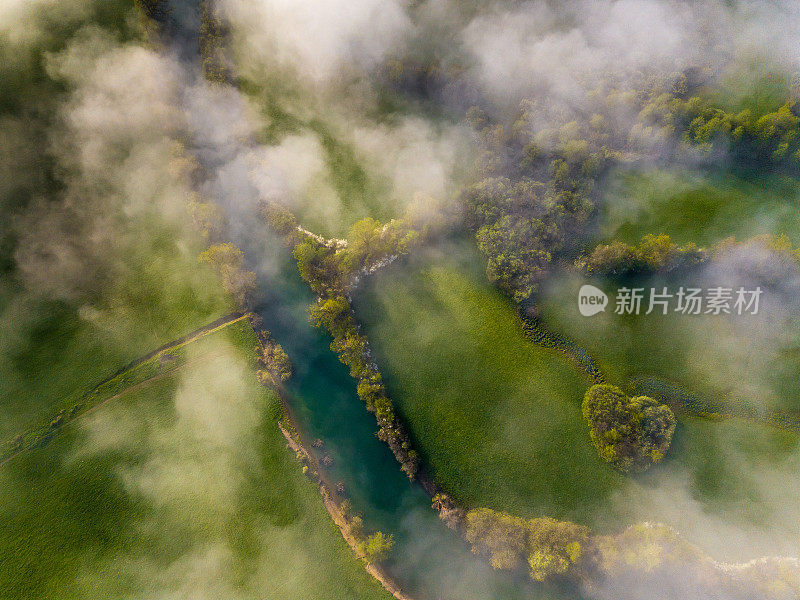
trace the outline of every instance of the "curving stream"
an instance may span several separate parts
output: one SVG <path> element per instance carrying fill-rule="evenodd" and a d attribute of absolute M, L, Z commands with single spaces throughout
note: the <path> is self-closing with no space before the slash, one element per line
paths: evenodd
<path fill-rule="evenodd" d="M 330 339 L 309 325 L 306 309 L 315 299 L 300 277 L 292 260 L 285 256 L 279 270 L 260 274 L 261 303 L 258 309 L 266 327 L 288 353 L 296 370 L 288 386 L 288 399 L 294 414 L 295 424 L 309 439 L 321 439 L 325 443 L 317 452 L 329 454 L 334 459 L 329 474 L 331 481 L 343 481 L 355 512 L 362 513 L 367 531 L 378 529 L 394 535 L 396 543 L 387 570 L 406 592 L 416 598 L 435 600 L 541 599 L 576 598 L 576 592 L 561 591 L 532 584 L 524 574 L 512 574 L 493 570 L 487 562 L 472 555 L 467 544 L 458 533 L 447 528 L 430 507 L 430 499 L 418 483 L 410 483 L 387 446 L 376 438 L 377 427 L 373 415 L 367 411 L 357 395 L 355 382 L 329 347 Z"/>
<path fill-rule="evenodd" d="M 494 571 L 487 562 L 474 556 L 460 534 L 447 528 L 439 519 L 421 485 L 408 480 L 388 447 L 376 437 L 377 423 L 356 394 L 356 383 L 329 347 L 330 338 L 310 326 L 307 310 L 316 298 L 301 279 L 291 256 L 270 234 L 255 214 L 254 191 L 248 188 L 247 171 L 236 171 L 239 180 L 232 184 L 230 171 L 219 177 L 220 166 L 233 164 L 230 145 L 205 135 L 217 116 L 210 111 L 228 108 L 211 104 L 187 109 L 194 135 L 188 144 L 207 172 L 215 174 L 206 191 L 225 209 L 231 223 L 228 238 L 245 251 L 247 266 L 259 275 L 260 300 L 257 309 L 266 327 L 287 352 L 295 368 L 286 393 L 296 425 L 306 439 L 322 439 L 323 447 L 309 450 L 327 454 L 334 460 L 325 479 L 344 484 L 354 511 L 362 515 L 366 532 L 380 530 L 395 537 L 395 547 L 385 569 L 405 592 L 418 600 L 546 600 L 577 597 L 575 590 L 563 591 L 531 583 L 526 574 Z M 168 0 L 173 14 L 164 31 L 190 82 L 201 80 L 196 34 L 200 25 L 199 0 Z M 218 181 L 227 176 L 226 186 Z"/>

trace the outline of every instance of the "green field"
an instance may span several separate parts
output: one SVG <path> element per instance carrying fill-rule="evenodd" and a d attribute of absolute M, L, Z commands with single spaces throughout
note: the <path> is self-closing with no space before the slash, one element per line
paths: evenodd
<path fill-rule="evenodd" d="M 214 274 L 206 266 L 197 264 L 196 253 L 165 252 L 153 260 L 130 256 L 125 267 L 132 272 L 131 279 L 120 283 L 127 293 L 119 295 L 111 291 L 91 309 L 62 301 L 52 301 L 12 287 L 4 289 L 4 301 L 0 312 L 0 441 L 7 438 L 51 416 L 58 401 L 66 396 L 87 391 L 126 363 L 167 342 L 200 327 L 230 311 L 231 307 Z"/>
<path fill-rule="evenodd" d="M 590 442 L 579 408 L 588 382 L 575 365 L 557 351 L 542 348 L 524 340 L 512 306 L 493 289 L 475 265 L 479 259 L 464 246 L 452 246 L 441 252 L 377 274 L 360 300 L 358 314 L 377 353 L 378 363 L 389 383 L 389 390 L 437 482 L 469 507 L 488 506 L 521 515 L 545 514 L 587 520 L 622 479 L 600 460 Z"/>
<path fill-rule="evenodd" d="M 63 429 L 46 447 L 21 454 L 0 470 L 0 598 L 159 598 L 173 597 L 243 599 L 373 599 L 389 597 L 363 569 L 326 513 L 315 485 L 304 477 L 278 429 L 279 403 L 274 394 L 258 384 L 244 356 L 256 341 L 246 325 L 237 325 L 190 345 L 189 362 L 177 373 L 168 374 L 113 400 Z"/>
<path fill-rule="evenodd" d="M 786 497 L 800 482 L 795 464 L 800 458 L 799 435 L 757 421 L 771 410 L 796 411 L 800 405 L 800 397 L 796 383 L 800 367 L 800 349 L 791 329 L 777 333 L 757 320 L 749 325 L 726 317 L 678 315 L 622 316 L 613 314 L 613 305 L 605 312 L 586 319 L 577 312 L 577 290 L 586 280 L 576 275 L 560 274 L 553 278 L 538 303 L 546 326 L 573 339 L 595 358 L 611 383 L 627 387 L 637 378 L 645 377 L 663 381 L 720 406 L 720 413 L 744 407 L 755 412 L 755 419 L 701 419 L 678 407 L 679 424 L 671 450 L 664 462 L 645 474 L 631 479 L 599 518 L 598 523 L 612 524 L 635 520 L 657 520 L 671 524 L 717 557 L 743 560 L 779 550 L 795 554 L 800 545 L 796 532 L 769 536 L 765 531 L 781 531 L 787 521 Z M 612 290 L 610 282 L 593 282 L 601 287 Z"/>
<path fill-rule="evenodd" d="M 742 463 L 756 463 L 792 488 L 800 482 L 792 466 L 800 455 L 797 435 L 742 419 L 721 421 L 681 416 L 671 451 L 663 462 L 643 475 L 624 477 L 598 458 L 579 408 L 588 383 L 573 364 L 557 352 L 534 345 L 523 338 L 511 305 L 486 283 L 472 255 L 460 245 L 378 273 L 358 300 L 358 315 L 364 323 L 392 395 L 438 483 L 469 507 L 486 506 L 520 515 L 547 515 L 585 522 L 602 531 L 617 531 L 638 520 L 666 522 L 718 557 L 743 559 L 770 552 L 769 540 L 757 532 L 782 522 L 772 494 Z M 676 357 L 668 351 L 658 354 L 638 352 L 637 340 L 615 347 L 589 327 L 576 338 L 594 342 L 588 347 L 601 350 L 601 362 L 613 382 L 622 382 L 624 365 L 646 364 L 674 371 Z M 662 343 L 681 334 L 666 326 L 651 333 Z M 800 548 L 800 539 L 781 540 L 787 552 Z"/>
<path fill-rule="evenodd" d="M 650 169 L 643 171 L 620 171 L 613 176 L 604 191 L 601 213 L 600 237 L 605 240 L 617 239 L 631 243 L 637 242 L 646 234 L 668 234 L 679 244 L 693 242 L 699 245 L 709 245 L 730 236 L 743 239 L 762 234 L 787 234 L 795 245 L 800 245 L 800 183 L 792 178 L 769 175 L 744 178 L 727 172 L 705 173 L 687 170 Z"/>
<path fill-rule="evenodd" d="M 642 315 L 615 315 L 613 302 L 604 312 L 587 319 L 578 313 L 577 299 L 578 288 L 588 280 L 575 274 L 559 273 L 549 282 L 539 302 L 544 322 L 553 329 L 572 338 L 596 359 L 612 383 L 623 385 L 638 377 L 652 377 L 670 382 L 719 403 L 785 411 L 800 411 L 800 390 L 796 384 L 800 369 L 800 342 L 797 333 L 800 327 L 795 317 L 779 323 L 768 318 L 750 315 L 737 316 L 683 315 L 677 313 Z M 636 286 L 659 289 L 665 285 L 674 292 L 681 285 L 691 285 L 691 281 L 654 279 L 640 282 Z M 619 284 L 608 281 L 594 281 L 608 292 L 615 292 Z"/>
<path fill-rule="evenodd" d="M 4 26 L 0 28 L 0 206 L 0 442 L 52 415 L 54 403 L 66 396 L 88 390 L 129 361 L 232 310 L 212 270 L 196 261 L 205 244 L 193 229 L 184 202 L 188 191 L 173 168 L 174 150 L 160 134 L 147 138 L 150 123 L 137 121 L 129 126 L 142 136 L 130 136 L 125 152 L 110 130 L 93 138 L 100 165 L 86 159 L 78 150 L 83 147 L 80 118 L 72 120 L 88 93 L 75 78 L 61 73 L 56 65 L 68 52 L 81 52 L 82 43 L 96 48 L 104 45 L 90 36 L 131 44 L 129 50 L 147 41 L 135 3 L 128 0 L 89 0 L 65 5 L 55 13 L 21 4 L 9 16 L 20 15 L 25 36 L 9 36 Z M 127 112 L 123 99 L 137 106 L 146 101 L 121 94 L 113 103 L 121 113 L 108 121 L 117 124 Z M 87 78 L 93 78 L 93 60 L 81 61 Z M 85 114 L 96 114 L 96 105 Z"/>

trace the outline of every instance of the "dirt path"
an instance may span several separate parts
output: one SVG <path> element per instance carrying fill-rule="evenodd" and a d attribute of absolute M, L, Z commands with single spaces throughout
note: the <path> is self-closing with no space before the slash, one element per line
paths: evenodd
<path fill-rule="evenodd" d="M 38 446 L 39 442 L 46 443 L 64 427 L 85 415 L 128 391 L 137 389 L 172 372 L 176 369 L 193 361 L 184 361 L 162 368 L 154 375 L 121 390 L 74 414 L 64 409 L 54 416 L 50 422 L 60 418 L 61 423 L 47 432 L 43 431 L 44 425 L 34 426 L 16 437 L 23 439 L 33 435 L 33 440 L 24 442 L 15 449 L 9 441 L 2 451 L 3 458 L 0 462 L 0 468 L 18 455 Z M 125 374 L 143 365 L 148 361 L 167 352 L 176 350 L 206 336 L 247 318 L 249 314 L 236 312 L 221 317 L 210 323 L 168 343 L 132 361 L 95 385 L 87 392 L 76 399 L 75 403 L 85 402 L 104 385 Z"/>

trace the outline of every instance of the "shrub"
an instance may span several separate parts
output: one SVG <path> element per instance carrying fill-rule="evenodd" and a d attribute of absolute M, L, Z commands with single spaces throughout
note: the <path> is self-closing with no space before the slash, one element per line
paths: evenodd
<path fill-rule="evenodd" d="M 558 521 L 549 517 L 528 520 L 528 550 L 529 554 L 528 563 L 530 577 L 536 581 L 543 581 L 557 575 L 566 574 L 569 568 L 580 560 L 589 532 L 588 528 L 568 521 Z"/>
<path fill-rule="evenodd" d="M 468 512 L 466 518 L 466 539 L 472 546 L 473 553 L 487 557 L 492 567 L 496 569 L 514 569 L 520 565 L 526 550 L 526 529 L 524 519 L 486 508 L 479 508 Z"/>

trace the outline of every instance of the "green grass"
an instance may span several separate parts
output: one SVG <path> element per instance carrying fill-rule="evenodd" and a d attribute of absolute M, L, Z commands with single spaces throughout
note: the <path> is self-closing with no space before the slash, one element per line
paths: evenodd
<path fill-rule="evenodd" d="M 588 382 L 573 363 L 556 350 L 545 349 L 525 341 L 512 306 L 487 283 L 484 275 L 472 266 L 479 260 L 461 245 L 400 268 L 387 269 L 372 279 L 368 290 L 358 302 L 358 314 L 377 353 L 379 366 L 388 380 L 390 392 L 436 480 L 468 507 L 487 506 L 521 515 L 549 515 L 587 520 L 622 479 L 600 460 L 590 442 L 579 408 Z"/>
<path fill-rule="evenodd" d="M 560 273 L 551 280 L 539 302 L 544 322 L 553 329 L 572 338 L 595 358 L 612 383 L 623 386 L 636 377 L 658 378 L 678 385 L 715 402 L 784 411 L 800 411 L 800 390 L 796 384 L 800 369 L 800 345 L 796 320 L 777 327 L 775 323 L 764 322 L 753 316 L 732 317 L 705 315 L 682 315 L 677 313 L 644 315 L 614 315 L 613 297 L 606 311 L 590 318 L 581 317 L 577 305 L 578 288 L 587 281 L 576 275 Z M 691 286 L 691 281 L 643 281 L 636 285 L 648 288 L 665 286 L 674 291 L 681 285 Z M 596 284 L 608 292 L 615 292 L 617 285 L 605 280 Z"/>
<path fill-rule="evenodd" d="M 70 4 L 53 11 L 31 9 L 28 21 L 12 25 L 26 33 L 20 37 L 0 32 L 0 145 L 4 150 L 4 164 L 0 174 L 0 415 L 0 443 L 52 414 L 55 402 L 67 396 L 88 391 L 102 379 L 137 356 L 197 328 L 232 310 L 216 276 L 196 259 L 205 244 L 193 231 L 188 211 L 180 211 L 182 182 L 164 163 L 142 176 L 145 167 L 124 166 L 110 155 L 125 152 L 100 135 L 93 138 L 107 154 L 109 181 L 92 180 L 70 148 L 82 138 L 68 126 L 67 109 L 88 92 L 77 92 L 77 83 L 54 68 L 61 53 L 68 52 L 91 30 L 101 29 L 111 41 L 145 44 L 147 38 L 134 2 L 127 0 L 88 0 L 77 7 Z M 167 152 L 149 141 L 148 152 Z M 96 240 L 114 230 L 102 248 Z M 85 62 L 86 74 L 91 73 L 92 61 Z"/>
<path fill-rule="evenodd" d="M 0 313 L 0 440 L 5 440 L 50 416 L 62 398 L 87 391 L 121 366 L 156 347 L 198 328 L 230 311 L 230 306 L 214 274 L 196 262 L 194 255 L 161 256 L 158 267 L 132 285 L 144 287 L 158 280 L 162 291 L 146 298 L 109 296 L 111 305 L 94 312 L 78 306 L 37 297 L 16 289 L 6 289 L 5 302 Z M 130 257 L 128 267 L 140 274 L 138 262 L 147 263 L 143 258 Z"/>
<path fill-rule="evenodd" d="M 645 521 L 665 522 L 675 528 L 691 542 L 704 549 L 718 560 L 747 561 L 760 556 L 777 555 L 796 555 L 800 549 L 800 539 L 791 524 L 797 521 L 791 497 L 800 482 L 796 466 L 800 452 L 800 440 L 796 434 L 762 424 L 736 419 L 707 419 L 682 415 L 667 458 L 644 474 L 631 478 L 596 518 L 596 527 L 607 530 L 618 529 L 622 524 Z"/>
<path fill-rule="evenodd" d="M 596 524 L 605 530 L 643 519 L 669 523 L 718 558 L 745 560 L 761 555 L 798 552 L 800 545 L 795 533 L 779 534 L 792 519 L 786 498 L 800 483 L 795 465 L 800 457 L 800 439 L 797 434 L 753 419 L 711 419 L 697 417 L 678 409 L 679 425 L 667 458 L 644 475 L 633 477 L 596 516 Z M 586 280 L 574 275 L 562 274 L 554 278 L 538 303 L 545 325 L 572 338 L 595 358 L 611 383 L 625 387 L 636 377 L 661 379 L 730 410 L 742 405 L 759 410 L 798 410 L 800 398 L 796 383 L 800 367 L 799 348 L 777 352 L 773 336 L 751 336 L 753 330 L 733 319 L 703 315 L 693 317 L 680 315 L 618 316 L 611 309 L 590 318 L 580 316 L 577 309 L 577 290 Z M 608 291 L 615 289 L 609 282 L 594 282 Z M 781 339 L 791 342 L 791 330 Z"/>
<path fill-rule="evenodd" d="M 190 360 L 181 370 L 128 393 L 65 427 L 46 447 L 20 455 L 0 469 L 0 598 L 17 599 L 139 598 L 174 597 L 244 599 L 367 599 L 390 598 L 356 560 L 327 514 L 314 484 L 301 475 L 300 467 L 277 428 L 280 404 L 272 392 L 258 385 L 244 355 L 255 343 L 251 330 L 239 325 L 230 327 L 225 337 L 211 336 L 192 344 Z"/>
<path fill-rule="evenodd" d="M 647 234 L 667 233 L 679 244 L 694 242 L 700 245 L 709 245 L 730 236 L 742 239 L 765 233 L 786 234 L 796 245 L 800 245 L 800 182 L 786 177 L 764 175 L 757 178 L 738 177 L 728 172 L 707 174 L 685 170 L 652 169 L 645 171 L 622 171 L 613 177 L 604 193 L 600 232 L 602 239 L 617 239 L 632 243 Z"/>
<path fill-rule="evenodd" d="M 747 559 L 781 550 L 790 553 L 798 549 L 797 540 L 761 533 L 781 528 L 786 510 L 780 499 L 780 484 L 792 489 L 800 483 L 793 467 L 800 453 L 797 435 L 760 423 L 736 419 L 714 420 L 681 415 L 671 450 L 663 462 L 642 475 L 622 476 L 598 458 L 579 408 L 588 382 L 560 353 L 539 347 L 523 339 L 511 305 L 489 285 L 473 265 L 478 261 L 461 246 L 378 273 L 358 299 L 358 310 L 393 398 L 436 480 L 468 507 L 486 506 L 524 516 L 543 514 L 587 523 L 602 532 L 618 531 L 636 521 L 665 521 L 718 558 Z M 677 359 L 668 349 L 661 353 L 643 352 L 636 343 L 627 344 L 626 329 L 621 330 L 622 343 L 601 336 L 587 324 L 585 330 L 568 330 L 603 358 L 612 383 L 624 383 L 623 366 L 639 362 L 673 371 Z M 681 334 L 667 325 L 650 332 L 657 346 Z"/>

